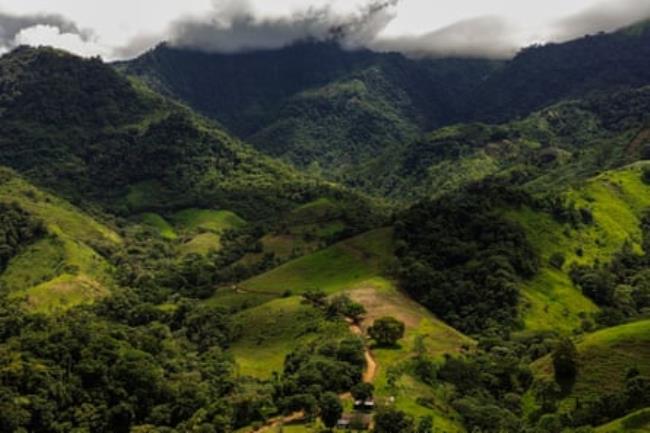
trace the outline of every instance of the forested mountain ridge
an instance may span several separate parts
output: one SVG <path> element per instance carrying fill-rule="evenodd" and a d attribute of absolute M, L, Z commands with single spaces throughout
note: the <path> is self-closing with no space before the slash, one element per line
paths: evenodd
<path fill-rule="evenodd" d="M 415 61 L 398 54 L 382 54 L 364 50 L 346 51 L 335 42 L 305 41 L 280 50 L 232 54 L 212 54 L 180 49 L 162 45 L 132 62 L 118 64 L 118 68 L 141 78 L 158 90 L 176 97 L 221 123 L 233 133 L 253 143 L 258 149 L 276 156 L 283 156 L 300 167 L 306 167 L 314 160 L 328 171 L 339 171 L 337 165 L 355 163 L 387 146 L 412 139 L 419 131 L 450 122 L 459 115 L 459 102 L 469 98 L 473 89 L 500 63 L 486 60 L 460 60 L 450 59 Z"/>
<path fill-rule="evenodd" d="M 346 184 L 372 193 L 407 201 L 415 201 L 424 197 L 438 197 L 472 182 L 493 176 L 502 176 L 510 179 L 511 185 L 518 185 L 532 192 L 545 193 L 563 190 L 605 170 L 620 167 L 635 161 L 648 158 L 650 150 L 646 138 L 650 117 L 650 87 L 645 87 L 603 92 L 579 99 L 563 101 L 534 113 L 524 118 L 500 124 L 468 123 L 451 125 L 431 132 L 410 143 L 389 148 L 377 157 L 365 160 L 356 170 L 349 170 L 345 175 Z"/>
<path fill-rule="evenodd" d="M 510 61 L 491 61 L 467 59 L 410 59 L 396 53 L 376 53 L 365 50 L 346 51 L 334 42 L 301 42 L 283 49 L 232 54 L 210 54 L 162 45 L 134 60 L 119 64 L 118 68 L 141 78 L 158 90 L 173 96 L 221 123 L 231 132 L 252 143 L 263 152 L 283 158 L 302 168 L 309 167 L 328 178 L 340 179 L 343 172 L 356 170 L 368 157 L 417 140 L 420 134 L 446 125 L 476 121 L 495 122 L 508 121 L 570 98 L 585 98 L 596 92 L 608 92 L 650 84 L 650 75 L 643 59 L 647 58 L 650 34 L 646 27 L 638 26 L 608 34 L 603 33 L 560 44 L 551 44 L 526 48 Z"/>
<path fill-rule="evenodd" d="M 14 168 L 38 183 L 53 188 L 73 199 L 90 199 L 125 214 L 146 210 L 175 209 L 192 206 L 232 209 L 245 215 L 266 213 L 270 216 L 328 194 L 339 196 L 350 194 L 329 183 L 316 180 L 257 152 L 190 111 L 153 93 L 140 83 L 128 80 L 97 59 L 82 59 L 63 52 L 50 49 L 20 48 L 0 58 L 0 85 L 2 89 L 0 125 L 0 164 Z M 139 201 L 146 195 L 146 202 Z"/>

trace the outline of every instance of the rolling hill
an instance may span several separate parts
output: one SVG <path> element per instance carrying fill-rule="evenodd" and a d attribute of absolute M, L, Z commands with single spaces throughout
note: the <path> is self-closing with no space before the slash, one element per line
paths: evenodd
<path fill-rule="evenodd" d="M 46 312 L 70 308 L 80 304 L 90 303 L 109 294 L 115 283 L 112 276 L 113 266 L 96 249 L 110 249 L 119 246 L 123 241 L 118 233 L 65 201 L 35 187 L 8 169 L 1 168 L 0 203 L 14 203 L 44 225 L 45 233 L 43 237 L 24 247 L 10 260 L 0 276 L 0 286 L 12 298 L 21 298 L 26 300 L 30 308 L 36 311 Z"/>
<path fill-rule="evenodd" d="M 591 398 L 602 396 L 608 393 L 619 392 L 624 389 L 626 370 L 634 367 L 644 376 L 650 375 L 650 321 L 644 320 L 601 330 L 578 339 L 576 346 L 578 354 L 577 358 L 579 367 L 577 378 L 569 394 L 565 396 L 561 405 L 565 410 L 574 406 L 577 399 L 587 401 Z M 554 370 L 548 356 L 535 362 L 532 367 L 536 375 L 546 377 L 552 376 Z"/>

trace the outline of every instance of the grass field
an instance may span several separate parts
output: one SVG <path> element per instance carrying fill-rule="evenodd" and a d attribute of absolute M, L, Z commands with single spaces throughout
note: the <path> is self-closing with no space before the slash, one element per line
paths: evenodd
<path fill-rule="evenodd" d="M 595 223 L 576 230 L 555 221 L 551 216 L 525 208 L 508 214 L 510 218 L 520 223 L 526 231 L 529 239 L 540 254 L 543 269 L 530 281 L 522 283 L 524 300 L 522 314 L 527 329 L 536 330 L 553 329 L 568 332 L 580 325 L 579 313 L 595 313 L 598 308 L 571 283 L 568 273 L 571 263 L 592 264 L 597 260 L 605 263 L 629 240 L 640 253 L 641 234 L 639 227 L 641 215 L 650 207 L 650 186 L 644 184 L 641 179 L 642 168 L 648 163 L 638 163 L 622 169 L 605 173 L 585 183 L 582 187 L 571 190 L 567 195 L 578 207 L 591 209 Z M 564 253 L 566 260 L 563 270 L 557 270 L 548 265 L 549 257 L 556 252 Z"/>
<path fill-rule="evenodd" d="M 116 244 L 121 242 L 120 236 L 113 230 L 97 221 L 69 203 L 52 195 L 37 189 L 22 179 L 13 175 L 9 180 L 0 184 L 0 201 L 9 203 L 16 202 L 24 209 L 43 221 L 48 230 L 53 233 L 61 233 L 84 242 L 108 242 Z"/>
<path fill-rule="evenodd" d="M 9 288 L 12 297 L 24 298 L 32 310 L 48 313 L 86 303 L 92 303 L 97 299 L 108 295 L 113 284 L 111 275 L 112 267 L 106 260 L 82 242 L 64 236 L 56 239 L 49 238 L 35 244 L 13 259 L 2 276 L 2 280 Z M 29 272 L 40 279 L 25 279 L 25 266 L 29 266 Z"/>
<path fill-rule="evenodd" d="M 315 336 L 331 335 L 338 333 L 348 334 L 347 326 L 330 329 L 319 322 L 317 312 L 310 307 L 301 304 L 298 294 L 317 287 L 330 294 L 354 288 L 366 281 L 378 278 L 382 270 L 380 264 L 390 258 L 392 250 L 392 230 L 382 229 L 347 240 L 325 250 L 291 261 L 280 267 L 240 284 L 237 289 L 219 289 L 207 303 L 230 306 L 255 306 L 239 313 L 239 321 L 244 331 L 243 338 L 235 344 L 232 351 L 244 373 L 259 377 L 269 377 L 272 371 L 281 369 L 285 355 L 298 345 Z M 280 297 L 289 289 L 294 296 L 284 298 Z"/>
<path fill-rule="evenodd" d="M 193 231 L 199 229 L 216 233 L 220 233 L 227 229 L 237 228 L 246 225 L 245 221 L 233 212 L 223 210 L 193 209 L 195 208 L 181 211 L 173 215 L 171 219 L 175 226 L 182 230 Z"/>
<path fill-rule="evenodd" d="M 576 381 L 570 394 L 563 405 L 571 405 L 576 397 L 585 398 L 600 396 L 606 393 L 621 391 L 624 385 L 625 375 L 628 368 L 635 367 L 644 375 L 650 375 L 650 319 L 605 329 L 588 335 L 577 341 L 578 359 L 578 373 Z M 548 356 L 535 362 L 532 366 L 533 371 L 537 377 L 552 377 L 553 373 L 552 363 Z"/>
<path fill-rule="evenodd" d="M 323 320 L 322 313 L 310 306 L 301 304 L 301 297 L 294 297 L 277 299 L 239 313 L 235 320 L 242 330 L 242 336 L 233 346 L 231 351 L 237 362 L 241 374 L 268 379 L 274 371 L 281 372 L 283 367 L 285 356 L 291 351 L 316 339 L 333 338 L 340 338 L 348 335 L 348 330 L 345 323 L 338 321 L 334 322 Z"/>
<path fill-rule="evenodd" d="M 277 258 L 284 260 L 306 255 L 316 252 L 326 244 L 331 237 L 346 229 L 346 225 L 340 218 L 341 211 L 335 201 L 327 198 L 321 198 L 296 208 L 287 214 L 281 227 L 276 232 L 267 234 L 260 239 L 264 250 L 260 253 L 249 253 L 240 262 L 246 266 L 260 261 L 265 254 L 271 253 Z"/>
<path fill-rule="evenodd" d="M 193 254 L 206 255 L 211 251 L 215 251 L 221 249 L 221 240 L 220 236 L 214 233 L 207 232 L 205 233 L 197 234 L 187 242 L 179 245 L 178 252 L 182 255 Z"/>
<path fill-rule="evenodd" d="M 245 221 L 233 212 L 222 210 L 218 211 L 214 210 L 190 208 L 179 212 L 171 216 L 171 220 L 177 232 L 190 236 L 189 240 L 179 245 L 179 254 L 184 255 L 192 253 L 204 255 L 213 250 L 219 250 L 221 247 L 221 234 L 226 230 L 231 229 L 240 228 L 246 225 Z"/>
<path fill-rule="evenodd" d="M 148 226 L 157 230 L 161 237 L 166 239 L 173 240 L 177 238 L 176 230 L 160 215 L 155 213 L 144 213 L 139 216 L 139 220 L 144 224 Z"/>
<path fill-rule="evenodd" d="M 650 433 L 650 408 L 646 408 L 633 413 L 623 418 L 596 428 L 595 433 Z"/>
<path fill-rule="evenodd" d="M 281 294 L 288 290 L 295 294 L 314 289 L 320 289 L 329 294 L 344 290 L 357 285 L 380 274 L 386 263 L 391 260 L 393 246 L 392 229 L 379 229 L 342 242 L 313 254 L 294 260 L 264 274 L 241 283 L 243 289 L 257 292 Z"/>

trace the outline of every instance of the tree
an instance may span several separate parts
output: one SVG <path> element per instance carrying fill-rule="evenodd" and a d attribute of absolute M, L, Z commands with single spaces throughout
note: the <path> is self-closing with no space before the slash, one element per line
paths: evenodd
<path fill-rule="evenodd" d="M 419 419 L 418 425 L 416 431 L 416 433 L 431 433 L 433 432 L 434 422 L 433 418 L 430 416 L 424 416 Z"/>
<path fill-rule="evenodd" d="M 414 420 L 404 412 L 391 408 L 380 410 L 376 415 L 375 420 L 375 433 L 413 433 L 414 429 Z"/>
<path fill-rule="evenodd" d="M 351 388 L 351 394 L 355 400 L 367 400 L 373 397 L 374 387 L 371 383 L 360 383 Z"/>
<path fill-rule="evenodd" d="M 559 270 L 561 270 L 564 265 L 565 261 L 565 256 L 564 254 L 560 252 L 556 252 L 551 255 L 549 259 L 549 264 L 555 268 Z"/>
<path fill-rule="evenodd" d="M 396 342 L 404 336 L 405 328 L 404 323 L 392 317 L 384 317 L 376 320 L 374 323 L 368 330 L 368 334 L 381 346 L 392 346 L 396 344 Z"/>
<path fill-rule="evenodd" d="M 325 292 L 319 289 L 311 289 L 302 294 L 303 302 L 305 304 L 311 305 L 317 308 L 323 308 L 327 306 L 327 296 Z"/>
<path fill-rule="evenodd" d="M 339 398 L 335 393 L 327 392 L 321 397 L 320 412 L 320 416 L 325 426 L 331 430 L 337 423 L 343 412 L 343 408 Z"/>
<path fill-rule="evenodd" d="M 577 352 L 574 343 L 568 338 L 563 338 L 558 344 L 552 356 L 556 380 L 558 383 L 563 381 L 572 380 L 575 376 L 577 372 L 577 364 L 576 360 Z"/>

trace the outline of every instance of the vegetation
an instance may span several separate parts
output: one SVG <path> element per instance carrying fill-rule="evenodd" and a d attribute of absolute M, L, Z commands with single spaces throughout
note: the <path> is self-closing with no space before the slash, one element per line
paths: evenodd
<path fill-rule="evenodd" d="M 368 335 L 376 341 L 379 346 L 394 346 L 404 335 L 405 328 L 404 323 L 392 317 L 383 317 L 376 320 L 371 327 L 368 328 Z"/>
<path fill-rule="evenodd" d="M 523 204 L 527 200 L 525 195 L 484 184 L 471 187 L 466 193 L 416 205 L 405 214 L 395 227 L 401 264 L 400 275 L 403 286 L 411 295 L 453 326 L 465 332 L 477 333 L 487 328 L 514 327 L 517 321 L 517 308 L 520 293 L 517 287 L 520 278 L 530 278 L 537 272 L 539 261 L 522 228 L 500 216 L 498 206 L 507 203 L 511 205 Z"/>
<path fill-rule="evenodd" d="M 650 255 L 650 128 L 650 77 L 641 59 L 647 58 L 647 24 L 620 32 L 526 49 L 510 62 L 452 59 L 408 59 L 400 55 L 341 49 L 336 42 L 303 42 L 279 50 L 228 55 L 192 52 L 163 45 L 131 62 L 111 66 L 48 48 L 21 48 L 0 57 L 0 165 L 0 206 L 0 431 L 46 433 L 319 432 L 347 421 L 352 429 L 407 433 L 574 433 L 647 430 L 650 389 Z M 185 106 L 156 94 L 152 88 L 185 102 Z"/>

